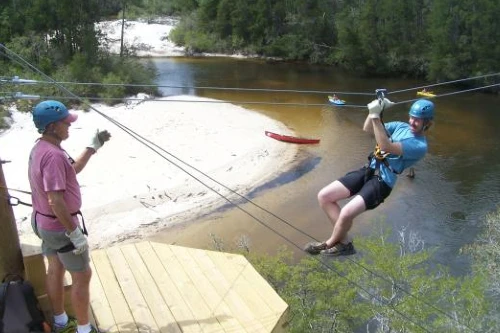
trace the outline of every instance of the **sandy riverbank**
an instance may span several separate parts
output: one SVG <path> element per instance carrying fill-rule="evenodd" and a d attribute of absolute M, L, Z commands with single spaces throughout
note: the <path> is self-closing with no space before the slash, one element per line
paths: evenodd
<path fill-rule="evenodd" d="M 95 105 L 96 109 L 114 119 L 163 149 L 157 154 L 93 111 L 89 112 L 76 111 L 80 119 L 70 128 L 70 138 L 62 144 L 71 156 L 76 156 L 81 152 L 96 128 L 109 130 L 113 137 L 92 159 L 79 176 L 84 203 L 82 211 L 91 235 L 89 239 L 92 246 L 103 247 L 122 240 L 150 235 L 160 229 L 193 219 L 227 202 L 207 187 L 215 189 L 223 196 L 228 196 L 232 193 L 225 186 L 243 195 L 257 186 L 278 175 L 285 168 L 294 161 L 297 150 L 295 146 L 270 139 L 263 134 L 265 130 L 290 133 L 284 125 L 258 113 L 237 106 L 224 103 L 201 103 L 207 99 L 190 96 L 178 96 L 112 107 Z M 29 152 L 38 135 L 31 120 L 31 115 L 17 112 L 13 113 L 14 122 L 11 129 L 0 135 L 1 159 L 12 161 L 3 166 L 8 187 L 29 190 L 27 167 Z M 31 232 L 29 224 L 30 208 L 20 205 L 14 208 L 20 234 Z M 30 196 L 12 192 L 10 193 L 23 201 L 30 202 Z M 223 185 L 217 184 L 189 166 L 194 167 Z M 185 170 L 179 169 L 174 163 Z"/>

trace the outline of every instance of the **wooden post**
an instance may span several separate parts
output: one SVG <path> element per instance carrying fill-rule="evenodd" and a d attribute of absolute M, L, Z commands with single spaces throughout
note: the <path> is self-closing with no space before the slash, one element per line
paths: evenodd
<path fill-rule="evenodd" d="M 23 274 L 23 263 L 18 232 L 12 207 L 9 203 L 7 186 L 2 167 L 3 161 L 0 159 L 0 240 L 0 280 L 8 273 L 17 274 Z"/>

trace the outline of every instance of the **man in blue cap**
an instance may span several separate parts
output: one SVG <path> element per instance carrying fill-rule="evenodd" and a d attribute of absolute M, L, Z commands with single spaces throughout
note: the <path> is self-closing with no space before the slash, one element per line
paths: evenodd
<path fill-rule="evenodd" d="M 46 288 L 54 315 L 53 333 L 94 333 L 98 331 L 89 323 L 89 285 L 92 273 L 89 264 L 89 252 L 85 224 L 81 228 L 78 216 L 81 216 L 80 208 L 82 203 L 80 189 L 76 176 L 85 166 L 89 160 L 105 142 L 111 138 L 107 131 L 96 131 L 90 143 L 77 159 L 73 160 L 61 146 L 62 141 L 68 139 L 70 125 L 77 120 L 77 115 L 69 112 L 65 105 L 58 101 L 48 100 L 37 104 L 33 111 L 33 120 L 38 131 L 41 135 L 31 150 L 29 161 L 29 179 L 31 188 L 33 209 L 32 220 L 33 231 L 42 239 L 42 251 L 48 261 Z M 72 305 L 76 318 L 69 317 L 64 310 L 64 275 L 66 271 L 70 272 L 72 280 L 71 297 Z"/>
<path fill-rule="evenodd" d="M 358 170 L 350 172 L 320 190 L 318 197 L 319 204 L 326 214 L 333 226 L 332 235 L 324 242 L 312 242 L 307 244 L 304 250 L 311 254 L 321 254 L 327 256 L 349 255 L 355 253 L 352 240 L 348 233 L 355 217 L 367 210 L 374 209 L 388 197 L 396 183 L 397 175 L 402 173 L 404 169 L 410 167 L 424 157 L 427 151 L 426 132 L 432 124 L 434 113 L 434 105 L 430 100 L 422 99 L 415 101 L 410 109 L 408 123 L 396 121 L 383 124 L 380 113 L 394 104 L 386 98 L 381 98 L 371 102 L 368 106 L 369 113 L 364 123 L 363 130 L 374 134 L 377 144 L 374 152 L 369 156 L 369 164 Z M 351 201 L 341 208 L 338 201 L 352 197 Z"/>

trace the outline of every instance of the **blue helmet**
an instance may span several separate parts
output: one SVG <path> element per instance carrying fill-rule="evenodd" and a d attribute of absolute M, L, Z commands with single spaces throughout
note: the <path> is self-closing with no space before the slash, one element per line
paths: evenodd
<path fill-rule="evenodd" d="M 425 119 L 432 120 L 434 116 L 434 103 L 426 99 L 420 99 L 415 102 L 412 105 L 409 112 L 409 115 L 416 118 L 420 118 Z"/>
<path fill-rule="evenodd" d="M 77 119 L 77 115 L 69 112 L 65 105 L 60 102 L 53 100 L 49 100 L 38 103 L 33 110 L 33 120 L 36 127 L 39 133 L 43 133 L 48 125 L 51 123 L 59 121 L 67 118 L 68 122 L 73 122 Z"/>

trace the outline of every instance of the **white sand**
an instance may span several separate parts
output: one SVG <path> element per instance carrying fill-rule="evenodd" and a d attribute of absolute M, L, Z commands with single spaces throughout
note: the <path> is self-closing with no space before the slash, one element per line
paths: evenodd
<path fill-rule="evenodd" d="M 176 46 L 168 37 L 170 32 L 178 21 L 175 19 L 167 18 L 155 23 L 149 23 L 141 21 L 126 21 L 124 33 L 124 46 L 129 49 L 133 49 L 138 56 L 166 57 L 167 56 L 180 56 L 184 55 L 184 48 Z M 119 54 L 121 44 L 120 40 L 122 31 L 122 23 L 120 19 L 116 21 L 106 21 L 100 22 L 97 26 L 105 36 L 108 43 L 108 50 L 113 53 Z"/>
<path fill-rule="evenodd" d="M 227 197 L 232 193 L 168 154 L 169 153 L 213 178 L 218 182 L 242 195 L 274 177 L 293 161 L 296 153 L 296 146 L 276 141 L 265 136 L 264 130 L 292 133 L 282 124 L 262 115 L 237 106 L 224 103 L 145 101 L 134 101 L 126 105 L 111 107 L 94 104 L 95 108 L 164 149 L 159 155 L 137 141 L 94 111 L 86 113 L 77 110 L 80 119 L 70 128 L 70 138 L 61 145 L 75 158 L 81 153 L 96 129 L 108 129 L 112 134 L 112 139 L 92 158 L 87 166 L 77 177 L 82 187 L 83 205 L 82 211 L 90 233 L 89 242 L 93 247 L 103 247 L 124 239 L 142 237 L 162 228 L 194 219 L 228 202 L 194 179 L 198 179 Z M 13 111 L 13 127 L 0 135 L 0 159 L 12 161 L 2 166 L 9 188 L 28 190 L 27 168 L 29 152 L 38 136 L 29 114 Z M 182 55 L 183 49 L 175 46 L 166 38 L 176 20 L 165 19 L 162 24 L 148 24 L 144 22 L 128 22 L 125 32 L 126 45 L 141 48 L 140 55 L 163 56 Z M 111 52 L 119 52 L 120 21 L 102 22 L 100 26 L 108 39 L 113 41 L 109 44 Z M 29 220 L 31 208 L 19 205 L 14 210 L 20 234 L 32 233 Z M 175 100 L 198 101 L 203 99 L 192 96 L 176 96 L 160 100 Z M 27 203 L 31 203 L 31 196 L 11 191 L 10 194 Z M 182 167 L 185 171 L 180 170 L 172 162 Z M 232 199 L 239 198 L 233 194 Z"/>
<path fill-rule="evenodd" d="M 92 158 L 87 166 L 78 176 L 82 188 L 83 202 L 82 210 L 90 233 L 90 245 L 100 247 L 129 238 L 140 238 L 167 226 L 195 219 L 200 214 L 204 214 L 228 202 L 193 178 L 196 177 L 223 195 L 234 199 L 238 197 L 193 169 L 172 157 L 169 153 L 206 174 L 227 187 L 243 195 L 253 188 L 276 176 L 295 158 L 296 146 L 272 140 L 264 135 L 265 130 L 288 132 L 284 125 L 262 115 L 234 105 L 219 103 L 166 102 L 170 99 L 181 100 L 209 100 L 190 96 L 176 96 L 155 101 L 147 101 L 114 107 L 95 105 L 96 109 L 166 150 L 158 155 L 114 125 L 94 111 L 88 112 L 77 111 L 79 118 L 70 129 L 70 138 L 62 144 L 72 157 L 78 157 L 96 129 L 108 129 L 112 134 L 112 139 Z M 11 188 L 29 190 L 27 168 L 29 152 L 38 135 L 32 123 L 31 115 L 15 111 L 13 115 L 14 123 L 11 129 L 0 135 L 0 159 L 12 161 L 3 166 L 7 184 Z M 14 208 L 20 234 L 31 232 L 29 222 L 30 207 L 20 206 Z M 31 202 L 29 194 L 9 193 L 26 202 Z M 166 160 L 162 156 L 185 169 L 192 177 Z"/>

